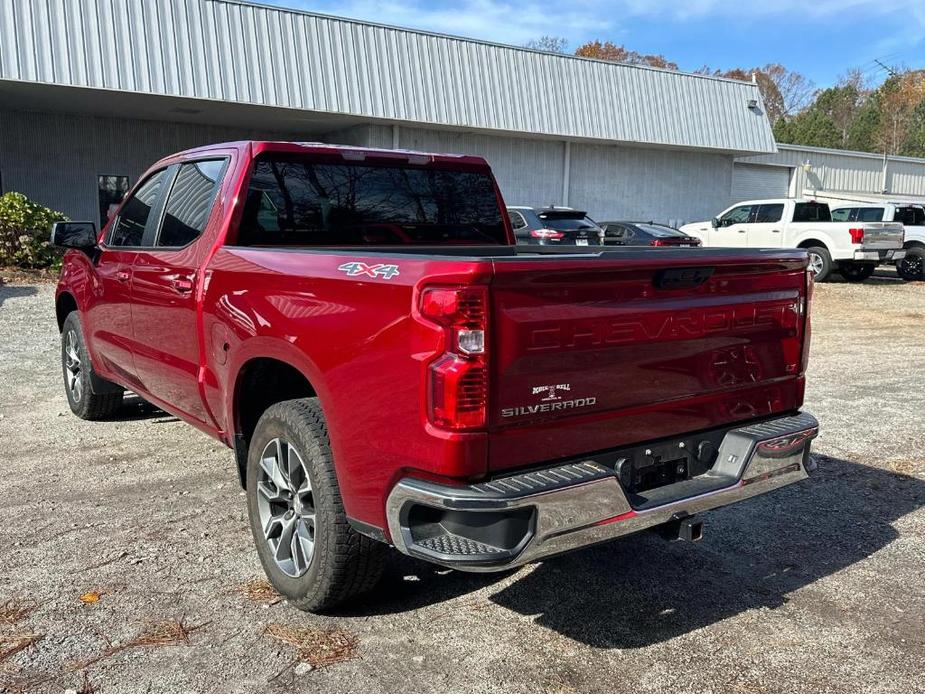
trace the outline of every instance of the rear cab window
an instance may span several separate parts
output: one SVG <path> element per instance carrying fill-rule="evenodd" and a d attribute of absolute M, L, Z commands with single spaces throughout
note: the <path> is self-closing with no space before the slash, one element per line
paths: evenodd
<path fill-rule="evenodd" d="M 925 209 L 917 206 L 896 207 L 893 221 L 897 221 L 902 223 L 906 226 L 925 226 Z"/>
<path fill-rule="evenodd" d="M 794 222 L 828 222 L 832 221 L 831 214 L 828 205 L 824 203 L 810 202 L 795 203 L 793 219 Z"/>
<path fill-rule="evenodd" d="M 538 216 L 544 228 L 551 229 L 558 231 L 568 231 L 584 229 L 598 229 L 598 225 L 583 212 L 570 210 L 547 210 L 539 213 Z"/>
<path fill-rule="evenodd" d="M 236 245 L 249 246 L 365 246 L 414 244 L 507 245 L 508 239 L 493 179 L 487 169 L 458 169 L 401 162 L 368 160 L 345 161 L 340 157 L 322 157 L 307 154 L 269 153 L 254 160 Z"/>

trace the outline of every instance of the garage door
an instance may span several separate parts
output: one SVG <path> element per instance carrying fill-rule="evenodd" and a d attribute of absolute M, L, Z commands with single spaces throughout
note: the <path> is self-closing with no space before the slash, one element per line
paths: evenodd
<path fill-rule="evenodd" d="M 733 203 L 745 200 L 788 197 L 790 184 L 790 168 L 774 166 L 746 164 L 734 164 L 732 198 Z"/>

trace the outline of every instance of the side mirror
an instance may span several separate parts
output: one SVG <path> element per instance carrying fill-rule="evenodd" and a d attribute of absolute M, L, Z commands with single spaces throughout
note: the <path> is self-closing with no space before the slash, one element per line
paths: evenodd
<path fill-rule="evenodd" d="M 66 249 L 76 249 L 86 251 L 96 248 L 98 235 L 95 222 L 57 222 L 52 225 L 51 236 L 52 245 Z"/>
<path fill-rule="evenodd" d="M 711 227 L 715 229 L 720 227 L 720 221 L 717 217 L 713 217 L 711 220 Z"/>

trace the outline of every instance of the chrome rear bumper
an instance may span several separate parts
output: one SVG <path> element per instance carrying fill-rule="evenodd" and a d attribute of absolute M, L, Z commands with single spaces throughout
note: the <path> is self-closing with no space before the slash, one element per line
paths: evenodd
<path fill-rule="evenodd" d="M 498 571 L 628 534 L 758 495 L 807 478 L 810 443 L 818 434 L 818 423 L 808 412 L 729 430 L 724 436 L 712 468 L 700 476 L 656 489 L 649 503 L 633 507 L 613 468 L 590 459 L 460 487 L 440 485 L 407 477 L 396 484 L 387 500 L 386 510 L 392 542 L 402 552 L 439 564 L 468 571 Z"/>

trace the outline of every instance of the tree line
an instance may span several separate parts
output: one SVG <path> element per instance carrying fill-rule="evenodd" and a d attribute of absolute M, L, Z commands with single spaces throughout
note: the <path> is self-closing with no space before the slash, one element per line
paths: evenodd
<path fill-rule="evenodd" d="M 704 65 L 694 73 L 756 82 L 777 141 L 783 143 L 909 156 L 925 157 L 925 69 L 885 68 L 889 75 L 881 84 L 871 84 L 860 69 L 851 69 L 832 86 L 819 89 L 805 76 L 776 63 L 756 67 L 716 70 Z M 578 56 L 633 65 L 640 65 L 678 71 L 679 65 L 662 55 L 640 53 L 609 41 L 594 40 L 581 45 L 573 53 Z M 568 52 L 568 41 L 562 37 L 544 36 L 526 44 L 531 49 L 564 54 Z"/>

